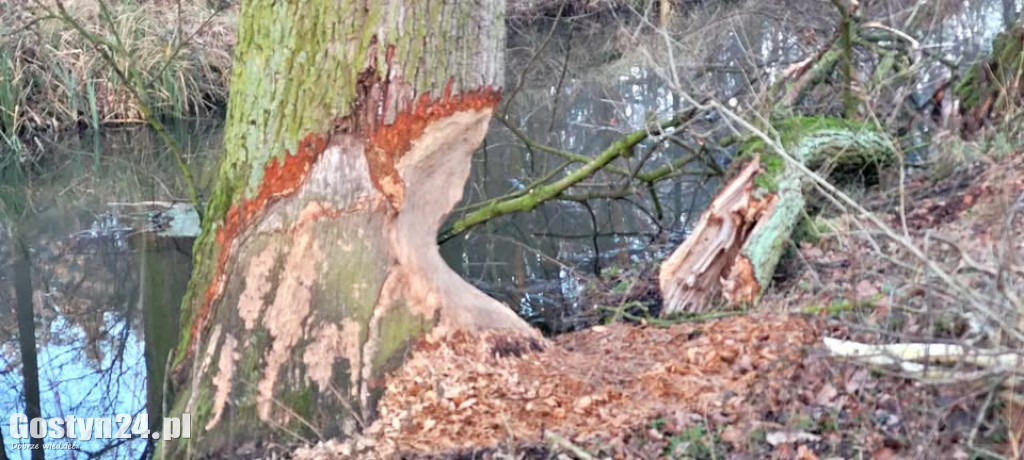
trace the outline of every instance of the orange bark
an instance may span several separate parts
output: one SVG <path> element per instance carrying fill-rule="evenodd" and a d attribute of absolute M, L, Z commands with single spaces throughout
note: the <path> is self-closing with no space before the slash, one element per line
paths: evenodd
<path fill-rule="evenodd" d="M 500 99 L 500 89 L 489 87 L 452 96 L 453 81 L 449 80 L 441 98 L 432 101 L 429 94 L 420 94 L 415 105 L 407 104 L 410 109 L 398 113 L 392 123 L 385 123 L 383 110 L 376 111 L 378 117 L 366 126 L 367 147 L 365 153 L 371 179 L 376 187 L 388 197 L 396 211 L 401 208 L 405 188 L 398 176 L 396 165 L 419 137 L 429 123 L 461 111 L 495 107 Z M 231 258 L 233 241 L 273 200 L 286 197 L 298 190 L 305 181 L 312 167 L 328 145 L 328 136 L 312 133 L 305 137 L 294 155 L 286 154 L 281 164 L 275 158 L 265 167 L 263 179 L 256 197 L 233 204 L 217 234 L 217 243 L 221 248 L 214 277 L 206 290 L 204 300 L 190 331 L 189 357 L 194 354 L 198 335 L 205 327 L 213 302 L 221 295 L 226 267 Z M 342 119 L 332 125 L 339 131 L 352 130 L 352 119 Z M 387 187 L 383 181 L 388 181 L 398 187 Z M 353 110 L 354 114 L 365 113 L 361 110 Z M 400 81 L 389 84 L 403 85 Z M 388 86 L 387 82 L 378 82 Z"/>

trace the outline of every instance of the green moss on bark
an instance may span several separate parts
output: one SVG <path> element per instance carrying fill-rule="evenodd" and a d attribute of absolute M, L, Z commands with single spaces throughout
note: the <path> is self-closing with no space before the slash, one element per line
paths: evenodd
<path fill-rule="evenodd" d="M 741 249 L 741 253 L 750 263 L 759 288 L 762 292 L 770 283 L 776 267 L 798 224 L 804 214 L 805 198 L 803 194 L 804 175 L 795 165 L 785 162 L 783 158 L 760 139 L 756 138 L 743 143 L 738 159 L 747 159 L 760 154 L 763 170 L 754 180 L 756 188 L 754 195 L 759 199 L 769 194 L 776 194 L 777 200 L 774 209 L 766 218 L 757 224 L 757 230 L 751 234 Z M 877 166 L 894 162 L 894 149 L 889 137 L 865 123 L 827 117 L 793 117 L 778 121 L 773 126 L 782 145 L 788 154 L 811 169 L 823 169 L 828 172 L 851 167 Z"/>
<path fill-rule="evenodd" d="M 425 318 L 410 311 L 405 302 L 400 302 L 388 310 L 380 322 L 380 336 L 378 353 L 373 357 L 372 365 L 374 370 L 388 371 L 388 364 L 396 357 L 404 354 L 408 349 L 412 341 L 430 329 L 433 318 Z"/>
<path fill-rule="evenodd" d="M 773 123 L 772 127 L 782 145 L 790 155 L 813 170 L 826 166 L 828 171 L 855 170 L 869 165 L 876 167 L 895 163 L 893 147 L 887 135 L 878 131 L 873 125 L 863 122 L 823 116 L 800 116 L 786 118 Z M 786 172 L 784 161 L 759 138 L 752 138 L 742 144 L 737 155 L 737 160 L 743 161 L 758 153 L 765 170 L 754 179 L 761 195 L 765 191 L 772 193 L 778 191 L 780 175 Z"/>

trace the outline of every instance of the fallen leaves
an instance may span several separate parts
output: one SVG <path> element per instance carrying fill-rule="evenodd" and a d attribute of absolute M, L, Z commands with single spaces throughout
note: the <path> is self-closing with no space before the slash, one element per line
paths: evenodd
<path fill-rule="evenodd" d="M 416 352 L 398 374 L 391 378 L 381 404 L 380 432 L 384 454 L 396 452 L 434 452 L 480 446 L 493 446 L 510 440 L 541 442 L 545 431 L 552 430 L 578 441 L 619 437 L 647 420 L 669 411 L 686 411 L 717 424 L 735 420 L 758 381 L 784 378 L 793 373 L 805 350 L 818 336 L 804 320 L 786 315 L 760 318 L 736 317 L 698 326 L 703 332 L 694 338 L 697 326 L 683 324 L 664 329 L 613 325 L 561 336 L 549 350 L 513 358 L 497 358 L 488 351 L 487 340 L 459 334 Z"/>

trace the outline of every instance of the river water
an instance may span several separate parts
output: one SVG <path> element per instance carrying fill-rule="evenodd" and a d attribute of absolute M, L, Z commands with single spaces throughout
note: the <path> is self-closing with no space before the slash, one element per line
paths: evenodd
<path fill-rule="evenodd" d="M 5 447 L 12 458 L 29 458 L 11 450 L 6 416 L 25 411 L 27 396 L 37 393 L 43 417 L 154 413 L 161 405 L 160 387 L 147 382 L 160 380 L 167 351 L 176 339 L 177 309 L 191 270 L 188 238 L 166 238 L 157 243 L 140 244 L 135 230 L 146 223 L 145 204 L 161 206 L 185 201 L 184 185 L 172 156 L 152 132 L 139 128 L 36 141 L 42 159 L 25 174 L 12 175 L 10 167 L 0 166 L 0 229 L 0 317 L 11 319 L 0 323 L 0 403 Z M 572 330 L 583 302 L 584 286 L 597 274 L 637 266 L 664 256 L 657 248 L 680 241 L 713 195 L 718 180 L 702 173 L 708 164 L 695 161 L 670 180 L 622 198 L 547 202 L 532 212 L 503 217 L 445 242 L 440 250 L 453 269 L 550 332 Z M 502 110 L 508 122 L 534 141 L 575 153 L 593 156 L 624 134 L 684 106 L 645 57 L 630 46 L 632 28 L 622 29 L 584 18 L 560 23 L 552 34 L 550 21 L 510 28 L 508 84 L 505 96 L 516 95 Z M 829 29 L 823 20 L 789 21 L 781 27 L 779 14 L 747 15 L 741 9 L 724 11 L 731 19 L 680 33 L 680 42 L 704 40 L 703 53 L 681 54 L 677 65 L 715 69 L 693 77 L 693 89 L 746 104 L 752 74 L 770 75 L 813 50 L 815 31 Z M 476 156 L 462 206 L 513 193 L 562 165 L 562 159 L 526 146 L 497 120 Z M 929 26 L 924 46 L 955 59 L 986 51 L 991 38 L 1021 14 L 1021 0 L 954 1 Z M 221 128 L 217 120 L 175 124 L 171 130 L 187 151 L 189 164 L 204 191 L 210 188 L 220 149 Z M 714 120 L 698 120 L 679 141 L 645 156 L 647 145 L 619 165 L 632 169 L 643 158 L 648 169 L 687 155 L 687 147 L 722 131 Z M 94 440 L 81 443 L 79 452 L 49 452 L 50 458 L 139 458 L 146 444 L 138 440 Z M 572 191 L 577 194 L 620 192 L 620 177 L 602 174 Z M 724 167 L 727 151 L 709 160 Z M 35 357 L 37 372 L 22 371 Z M 894 5 L 895 13 L 906 15 L 908 6 Z"/>

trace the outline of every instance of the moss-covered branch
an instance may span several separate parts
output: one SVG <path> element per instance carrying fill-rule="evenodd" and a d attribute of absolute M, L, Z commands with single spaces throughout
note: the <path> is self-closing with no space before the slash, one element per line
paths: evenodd
<path fill-rule="evenodd" d="M 803 213 L 805 201 L 803 190 L 805 179 L 800 166 L 792 164 L 767 146 L 763 138 L 744 143 L 736 167 L 743 165 L 742 171 L 720 191 L 698 223 L 692 235 L 662 264 L 659 281 L 664 301 L 663 314 L 682 312 L 699 312 L 713 304 L 720 292 L 731 304 L 742 305 L 755 302 L 770 283 L 781 255 Z M 894 162 L 893 147 L 887 135 L 874 129 L 868 124 L 826 117 L 795 117 L 775 123 L 778 139 L 793 158 L 804 167 L 832 169 L 840 165 L 851 167 L 859 163 L 884 164 Z"/>
<path fill-rule="evenodd" d="M 843 92 L 844 116 L 850 120 L 857 116 L 858 101 L 853 92 L 854 76 L 854 58 L 853 53 L 854 19 L 858 9 L 858 2 L 851 2 L 848 7 L 843 0 L 832 0 L 841 16 L 839 31 L 839 43 L 842 55 Z"/>
<path fill-rule="evenodd" d="M 595 157 L 591 158 L 581 167 L 569 173 L 560 179 L 551 183 L 530 188 L 521 194 L 510 198 L 492 200 L 481 208 L 468 214 L 457 220 L 440 235 L 439 240 L 445 241 L 458 234 L 494 218 L 517 212 L 523 212 L 532 210 L 545 201 L 555 198 L 564 191 L 591 176 L 598 171 L 607 168 L 611 162 L 629 152 L 636 146 L 650 137 L 665 134 L 665 129 L 676 127 L 692 117 L 695 111 L 689 110 L 678 114 L 671 119 L 628 134 L 617 141 Z M 667 171 L 651 177 L 664 177 L 672 172 Z M 532 148 L 542 144 L 531 143 Z M 641 174 L 637 174 L 637 178 L 642 180 Z M 631 174 L 619 168 L 624 174 Z M 550 148 L 552 152 L 561 150 Z M 577 155 L 564 152 L 569 155 Z"/>
<path fill-rule="evenodd" d="M 874 129 L 868 124 L 823 117 L 796 117 L 779 124 L 780 138 L 791 154 L 810 168 L 828 171 L 871 168 L 895 162 L 893 143 L 887 135 Z M 750 263 L 755 279 L 762 290 L 769 284 L 783 251 L 803 213 L 804 201 L 803 193 L 804 177 L 796 168 L 787 164 L 777 155 L 760 146 L 756 149 L 767 169 L 755 181 L 760 184 L 769 184 L 770 189 L 756 191 L 755 195 L 773 193 L 778 197 L 773 211 L 764 219 L 757 224 L 757 228 L 746 240 L 740 252 Z"/>

